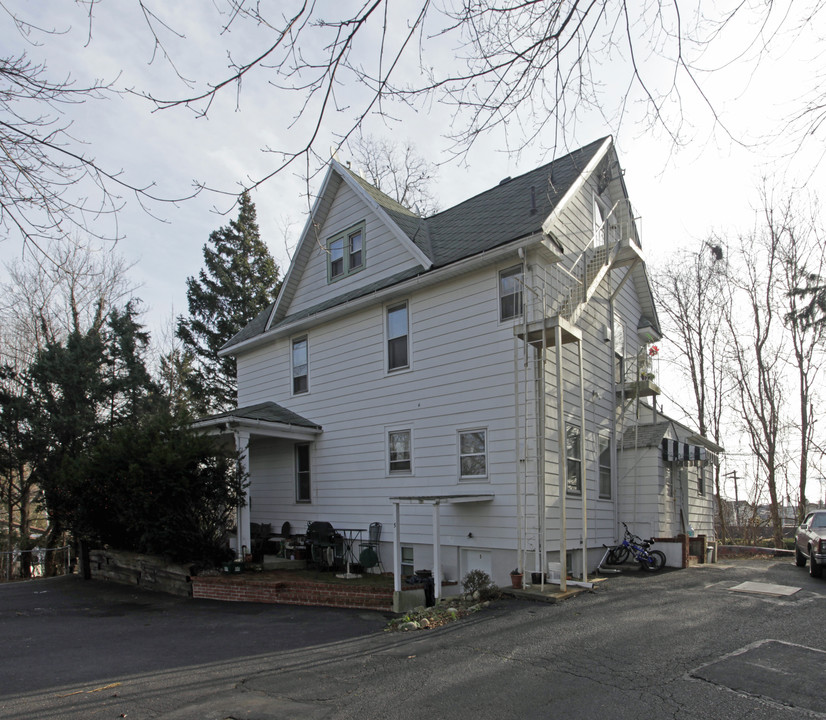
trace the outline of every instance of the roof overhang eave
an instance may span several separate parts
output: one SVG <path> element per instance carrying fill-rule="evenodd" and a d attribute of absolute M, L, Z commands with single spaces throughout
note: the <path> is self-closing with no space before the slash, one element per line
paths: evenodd
<path fill-rule="evenodd" d="M 322 433 L 322 428 L 305 426 L 279 422 L 231 416 L 209 419 L 193 422 L 190 427 L 216 436 L 233 435 L 239 432 L 247 432 L 251 435 L 265 437 L 291 440 L 310 441 L 314 439 Z"/>

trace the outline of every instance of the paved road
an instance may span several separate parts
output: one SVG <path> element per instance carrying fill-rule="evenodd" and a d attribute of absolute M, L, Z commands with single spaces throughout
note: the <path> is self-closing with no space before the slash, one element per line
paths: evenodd
<path fill-rule="evenodd" d="M 381 632 L 385 619 L 378 613 L 189 601 L 69 578 L 0 587 L 0 635 L 7 641 L 0 665 L 0 717 L 18 720 L 111 718 L 179 720 L 238 720 L 418 718 L 638 718 L 758 719 L 826 718 L 826 580 L 814 580 L 790 561 L 750 560 L 651 575 L 633 572 L 609 578 L 598 589 L 554 606 L 506 599 L 466 620 L 441 629 L 402 634 Z M 801 588 L 793 595 L 781 598 L 729 590 L 747 580 Z"/>

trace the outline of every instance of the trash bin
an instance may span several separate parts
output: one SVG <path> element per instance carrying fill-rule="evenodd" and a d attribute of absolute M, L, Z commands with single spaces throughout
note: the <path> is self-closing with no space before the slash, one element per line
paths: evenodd
<path fill-rule="evenodd" d="M 407 581 L 408 584 L 422 586 L 425 596 L 425 603 L 427 607 L 431 607 L 435 605 L 435 584 L 434 579 L 430 570 L 417 570 Z"/>

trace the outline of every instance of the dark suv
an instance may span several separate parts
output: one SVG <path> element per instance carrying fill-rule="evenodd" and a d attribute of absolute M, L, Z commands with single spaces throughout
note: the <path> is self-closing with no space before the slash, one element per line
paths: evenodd
<path fill-rule="evenodd" d="M 799 527 L 796 534 L 795 549 L 795 558 L 797 566 L 804 567 L 808 558 L 810 575 L 814 577 L 821 577 L 826 560 L 826 510 L 822 510 L 808 513 L 803 522 Z"/>

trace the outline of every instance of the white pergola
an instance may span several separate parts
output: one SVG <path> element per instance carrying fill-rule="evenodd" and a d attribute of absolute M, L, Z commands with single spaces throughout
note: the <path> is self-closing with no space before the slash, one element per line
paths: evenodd
<path fill-rule="evenodd" d="M 432 508 L 433 536 L 433 568 L 435 597 L 437 601 L 441 596 L 441 584 L 442 580 L 441 563 L 440 516 L 440 507 L 444 504 L 473 503 L 486 502 L 494 500 L 494 494 L 457 494 L 453 495 L 422 495 L 391 497 L 390 501 L 394 507 L 393 553 L 394 575 L 394 591 L 401 592 L 401 505 L 419 505 L 430 504 Z"/>

